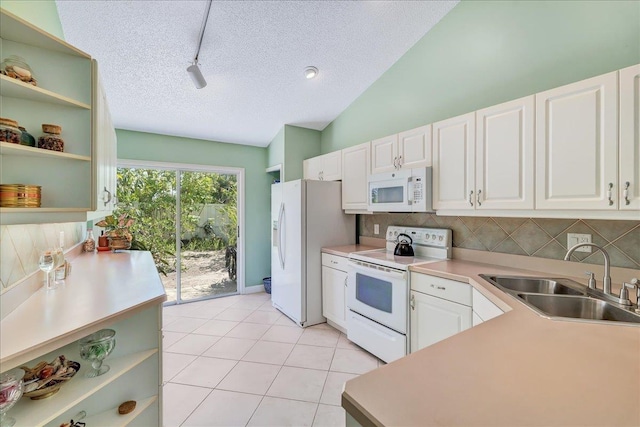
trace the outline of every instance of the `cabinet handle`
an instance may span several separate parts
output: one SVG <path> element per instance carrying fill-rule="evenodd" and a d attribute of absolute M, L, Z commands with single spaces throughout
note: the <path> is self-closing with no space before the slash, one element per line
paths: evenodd
<path fill-rule="evenodd" d="M 612 206 L 614 203 L 612 197 L 612 193 L 613 183 L 609 183 L 609 188 L 607 192 L 608 201 L 609 206 Z"/>
<path fill-rule="evenodd" d="M 468 199 L 468 201 L 470 205 L 470 206 L 474 206 L 473 203 L 472 199 L 473 193 L 473 191 L 470 191 Z"/>
<path fill-rule="evenodd" d="M 410 300 L 410 306 L 412 310 L 415 310 L 415 296 L 416 295 L 412 294 Z"/>
<path fill-rule="evenodd" d="M 394 169 L 398 169 L 398 158 L 396 157 L 394 157 L 393 163 Z"/>
<path fill-rule="evenodd" d="M 347 287 L 348 275 L 346 278 L 345 276 L 344 282 L 344 286 Z"/>
<path fill-rule="evenodd" d="M 629 192 L 630 182 L 626 181 L 628 182 L 625 182 L 625 188 L 623 192 L 624 199 L 625 201 L 625 205 L 629 205 L 630 203 L 630 201 L 628 197 L 629 196 Z"/>
<path fill-rule="evenodd" d="M 398 159 L 398 168 L 399 170 L 402 166 L 402 156 L 399 156 Z"/>
<path fill-rule="evenodd" d="M 331 260 L 331 263 L 333 264 L 337 264 L 339 263 L 333 260 Z"/>
<path fill-rule="evenodd" d="M 477 202 L 478 206 L 481 206 L 482 205 L 481 198 L 481 189 L 479 189 L 476 197 Z"/>
<path fill-rule="evenodd" d="M 429 285 L 433 288 L 435 288 L 439 290 L 446 290 L 446 287 L 442 286 L 437 286 L 433 284 Z"/>
<path fill-rule="evenodd" d="M 104 200 L 104 204 L 105 206 L 111 201 L 112 197 L 112 196 L 111 192 L 106 189 L 106 187 L 105 186 L 103 191 L 106 193 L 107 196 L 102 200 Z"/>

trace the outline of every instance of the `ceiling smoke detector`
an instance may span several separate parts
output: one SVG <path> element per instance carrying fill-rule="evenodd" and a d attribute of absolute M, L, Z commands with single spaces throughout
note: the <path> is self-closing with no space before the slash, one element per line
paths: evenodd
<path fill-rule="evenodd" d="M 304 74 L 307 79 L 311 79 L 315 78 L 318 74 L 318 72 L 319 72 L 317 68 L 313 66 L 310 66 L 306 68 L 305 67 Z"/>

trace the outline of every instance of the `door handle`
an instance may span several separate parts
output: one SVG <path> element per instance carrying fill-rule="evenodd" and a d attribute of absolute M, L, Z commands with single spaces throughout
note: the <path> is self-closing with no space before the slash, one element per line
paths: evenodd
<path fill-rule="evenodd" d="M 481 206 L 482 204 L 481 198 L 481 194 L 482 190 L 480 189 L 479 189 L 477 194 L 476 199 L 478 206 Z"/>
<path fill-rule="evenodd" d="M 412 310 L 415 310 L 415 296 L 416 295 L 412 294 L 410 300 L 410 306 Z"/>
<path fill-rule="evenodd" d="M 628 182 L 625 182 L 625 187 L 623 193 L 624 198 L 625 202 L 625 205 L 629 205 L 630 203 L 629 196 L 629 192 L 630 182 L 626 181 Z"/>
<path fill-rule="evenodd" d="M 280 264 L 282 269 L 284 269 L 284 259 L 282 249 L 282 231 L 283 225 L 284 207 L 284 203 L 281 203 L 279 215 L 278 220 L 278 252 Z"/>
<path fill-rule="evenodd" d="M 112 198 L 112 196 L 111 192 L 106 189 L 106 185 L 103 190 L 106 195 L 107 196 L 103 197 L 105 207 L 111 200 Z"/>
<path fill-rule="evenodd" d="M 401 154 L 398 158 L 398 168 L 399 170 L 402 166 L 402 156 Z"/>
<path fill-rule="evenodd" d="M 346 276 L 344 280 L 344 286 L 347 287 L 348 276 Z"/>
<path fill-rule="evenodd" d="M 468 203 L 469 201 L 470 206 L 473 206 L 472 195 L 473 197 L 473 191 L 470 191 L 468 198 Z"/>
<path fill-rule="evenodd" d="M 611 206 L 615 203 L 614 202 L 612 198 L 612 193 L 613 183 L 609 183 L 607 192 L 608 202 L 609 206 Z"/>
<path fill-rule="evenodd" d="M 394 157 L 393 163 L 394 169 L 398 169 L 398 163 L 397 165 L 398 159 L 397 157 Z"/>

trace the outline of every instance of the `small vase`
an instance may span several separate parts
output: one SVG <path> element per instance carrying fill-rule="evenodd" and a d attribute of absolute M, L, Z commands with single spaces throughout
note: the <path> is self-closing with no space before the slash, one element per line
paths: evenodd
<path fill-rule="evenodd" d="M 118 250 L 125 250 L 130 249 L 131 245 L 131 243 L 126 237 L 114 236 L 110 236 L 108 237 L 109 243 L 109 247 L 111 251 L 115 252 Z"/>

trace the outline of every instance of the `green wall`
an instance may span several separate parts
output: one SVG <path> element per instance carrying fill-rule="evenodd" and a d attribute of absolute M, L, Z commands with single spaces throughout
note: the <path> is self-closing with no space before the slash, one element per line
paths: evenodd
<path fill-rule="evenodd" d="M 303 160 L 320 155 L 320 149 L 321 133 L 318 131 L 289 125 L 285 125 L 284 129 L 285 133 L 284 143 L 285 149 L 284 153 L 285 159 L 285 182 L 303 178 Z"/>
<path fill-rule="evenodd" d="M 55 1 L 53 0 L 23 0 L 19 1 L 11 0 L 0 0 L 0 7 L 1 7 L 57 37 L 64 40 L 64 36 Z"/>
<path fill-rule="evenodd" d="M 640 59 L 640 1 L 463 1 L 450 12 L 322 132 L 321 149 L 325 153 L 451 117 L 639 63 Z"/>
<path fill-rule="evenodd" d="M 138 160 L 245 168 L 245 282 L 246 286 L 262 285 L 262 278 L 270 275 L 270 204 L 271 178 L 265 171 L 267 160 L 267 148 L 240 145 L 138 132 L 122 130 L 117 130 L 118 144 L 118 159 Z"/>

